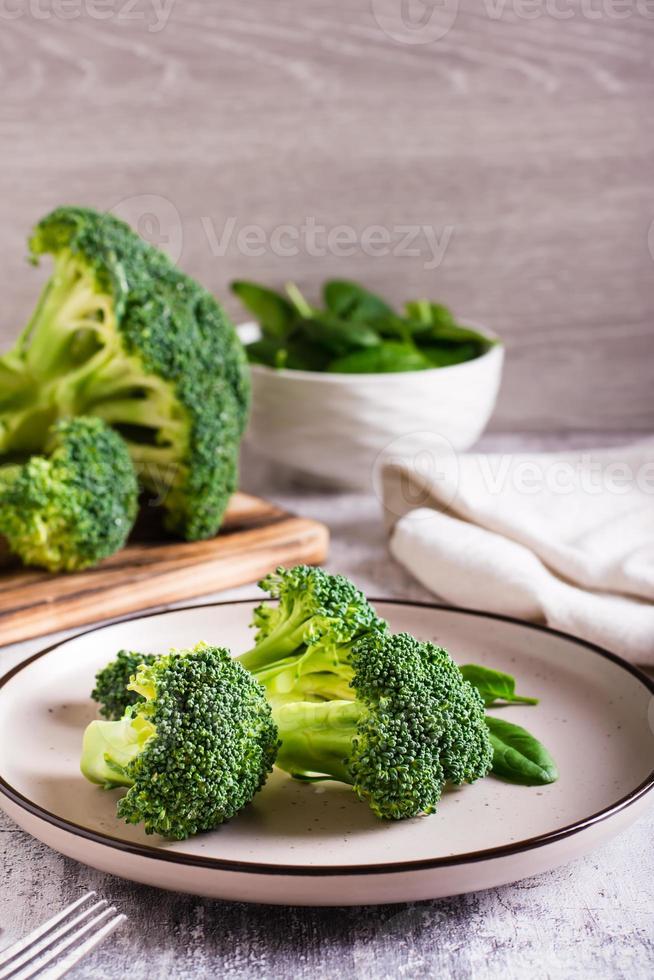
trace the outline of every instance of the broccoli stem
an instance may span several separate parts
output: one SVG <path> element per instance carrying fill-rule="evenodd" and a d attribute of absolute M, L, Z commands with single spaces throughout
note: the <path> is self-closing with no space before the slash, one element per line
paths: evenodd
<path fill-rule="evenodd" d="M 148 720 L 139 716 L 133 718 L 128 715 L 117 721 L 93 721 L 84 731 L 81 764 L 82 774 L 91 782 L 110 788 L 120 786 L 131 786 L 134 780 L 126 774 L 127 767 L 142 751 L 146 743 L 156 732 L 155 726 Z"/>
<path fill-rule="evenodd" d="M 76 259 L 64 252 L 56 258 L 54 274 L 44 289 L 32 317 L 12 350 L 0 358 L 0 380 L 9 382 L 0 387 L 0 452 L 37 452 L 43 449 L 45 434 L 56 417 L 83 414 L 84 406 L 76 399 L 77 389 L 87 375 L 95 371 L 100 362 L 113 356 L 112 350 L 106 347 L 107 330 L 102 321 L 112 314 L 108 299 L 95 292 L 92 287 L 93 280 Z M 93 337 L 92 353 L 79 363 L 79 348 L 82 338 L 86 341 Z"/>
<path fill-rule="evenodd" d="M 265 686 L 270 701 L 276 704 L 285 701 L 340 700 L 354 700 L 355 695 L 350 683 L 355 674 L 348 661 L 350 647 L 324 646 L 317 644 L 302 655 L 288 657 L 254 672 L 258 680 Z"/>
<path fill-rule="evenodd" d="M 239 657 L 241 664 L 251 672 L 256 672 L 262 668 L 302 649 L 311 632 L 311 619 L 306 619 L 306 610 L 301 600 L 295 600 L 292 608 L 281 621 L 268 635 L 258 641 L 254 647 Z"/>
<path fill-rule="evenodd" d="M 330 701 L 317 703 L 297 702 L 273 706 L 273 718 L 278 729 L 281 745 L 275 763 L 290 774 L 301 778 L 314 775 L 324 775 L 352 786 L 353 780 L 346 761 L 351 754 L 353 741 L 357 736 L 359 722 L 367 710 L 361 703 L 349 701 Z"/>

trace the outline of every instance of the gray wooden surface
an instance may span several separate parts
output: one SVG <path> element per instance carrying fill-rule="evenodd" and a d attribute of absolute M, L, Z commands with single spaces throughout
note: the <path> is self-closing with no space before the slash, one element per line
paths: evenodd
<path fill-rule="evenodd" d="M 385 907 L 330 909 L 292 909 L 217 902 L 158 891 L 105 875 L 62 857 L 24 834 L 0 813 L 0 946 L 5 945 L 90 887 L 116 903 L 129 917 L 129 924 L 72 974 L 75 980 L 203 980 L 266 977 L 311 980 L 318 978 L 447 978 L 471 980 L 649 980 L 654 973 L 654 809 L 639 822 L 593 854 L 557 870 L 510 886 L 437 901 Z M 351 575 L 370 594 L 429 600 L 429 595 L 387 556 L 377 500 L 359 494 L 329 495 L 317 491 L 294 489 L 250 460 L 246 463 L 245 485 L 260 490 L 263 478 L 279 503 L 328 522 L 333 533 L 329 568 Z M 482 449 L 575 447 L 603 442 L 596 436 L 551 436 L 546 438 L 485 437 Z M 54 640 L 43 638 L 0 651 L 0 672 Z M 218 597 L 251 596 L 257 591 L 247 586 Z"/>
<path fill-rule="evenodd" d="M 651 380 L 654 357 L 654 263 L 647 243 L 654 212 L 654 6 L 650 0 L 528 0 L 441 0 L 432 19 L 421 0 L 249 0 L 136 0 L 107 0 L 97 20 L 88 0 L 9 1 L 0 5 L 0 113 L 3 285 L 0 340 L 7 341 L 26 319 L 41 277 L 23 263 L 25 235 L 38 216 L 63 201 L 117 209 L 138 224 L 145 235 L 170 248 L 183 265 L 224 298 L 230 278 L 249 276 L 276 284 L 293 277 L 312 294 L 326 275 L 355 276 L 399 299 L 431 294 L 452 303 L 460 315 L 486 323 L 505 338 L 509 349 L 506 380 L 493 423 L 494 429 L 648 429 L 654 421 Z M 328 230 L 347 225 L 359 244 L 311 246 L 301 227 L 312 221 Z M 396 254 L 406 225 L 417 227 L 416 256 Z M 415 24 L 425 18 L 425 28 L 394 41 L 406 5 Z M 279 254 L 289 243 L 270 237 L 285 224 L 300 237 L 293 255 Z M 238 240 L 250 224 L 266 239 L 260 248 Z M 366 240 L 374 225 L 391 239 L 386 247 Z M 452 22 L 451 30 L 430 43 L 434 27 Z M 434 268 L 434 242 L 445 250 Z"/>

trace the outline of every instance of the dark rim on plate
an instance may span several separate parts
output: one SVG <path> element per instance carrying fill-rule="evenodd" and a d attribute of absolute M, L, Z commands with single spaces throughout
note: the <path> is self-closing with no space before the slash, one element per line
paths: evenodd
<path fill-rule="evenodd" d="M 636 802 L 654 787 L 654 768 L 647 778 L 631 792 L 606 808 L 564 827 L 511 844 L 445 857 L 390 863 L 362 865 L 299 866 L 236 861 L 191 855 L 128 841 L 94 831 L 58 816 L 34 803 L 15 789 L 0 775 L 0 792 L 15 804 L 58 829 L 101 845 L 142 857 L 212 870 L 236 873 L 310 877 L 405 873 L 473 863 L 511 856 L 567 838 L 618 813 Z M 398 599 L 372 598 L 371 602 L 436 610 L 505 622 L 552 635 L 582 647 L 614 663 L 635 677 L 654 697 L 654 681 L 636 667 L 617 655 L 595 644 L 540 624 L 527 622 L 516 617 L 450 605 Z M 259 598 L 207 603 L 197 603 L 172 609 L 136 614 L 107 621 L 53 644 L 16 665 L 0 678 L 0 690 L 18 673 L 35 661 L 67 643 L 111 625 L 201 608 L 211 608 L 259 603 Z"/>

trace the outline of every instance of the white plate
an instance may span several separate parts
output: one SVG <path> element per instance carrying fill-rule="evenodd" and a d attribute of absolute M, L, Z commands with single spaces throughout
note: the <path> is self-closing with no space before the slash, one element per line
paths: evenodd
<path fill-rule="evenodd" d="M 188 646 L 202 639 L 240 651 L 249 646 L 252 601 L 196 607 L 136 618 L 86 632 L 27 660 L 0 681 L 0 803 L 21 827 L 62 853 L 107 872 L 155 886 L 226 899 L 290 904 L 339 905 L 419 900 L 491 887 L 547 870 L 590 850 L 632 822 L 652 799 L 654 748 L 652 682 L 619 658 L 560 633 L 492 615 L 409 603 L 375 602 L 394 630 L 404 630 L 445 645 L 459 662 L 481 662 L 516 674 L 520 690 L 541 697 L 540 706 L 501 708 L 505 717 L 526 726 L 550 748 L 559 765 L 560 779 L 551 786 L 532 788 L 511 785 L 492 778 L 445 794 L 437 814 L 399 823 L 382 823 L 346 788 L 334 783 L 304 785 L 276 772 L 253 804 L 226 826 L 184 842 L 167 842 L 125 825 L 114 816 L 118 791 L 105 792 L 82 779 L 78 767 L 82 729 L 96 713 L 89 696 L 95 672 L 122 647 L 163 652 L 170 646 Z"/>

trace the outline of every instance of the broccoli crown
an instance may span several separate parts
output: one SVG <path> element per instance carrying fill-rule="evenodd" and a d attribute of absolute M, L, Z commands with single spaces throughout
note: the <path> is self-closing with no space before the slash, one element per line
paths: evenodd
<path fill-rule="evenodd" d="M 322 774 L 351 784 L 359 797 L 381 818 L 398 819 L 434 812 L 446 782 L 460 784 L 481 778 L 490 770 L 492 755 L 481 697 L 463 677 L 445 650 L 430 643 L 422 643 L 406 634 L 371 633 L 354 645 L 349 658 L 354 672 L 351 683 L 357 698 L 353 701 L 339 701 L 282 703 L 273 710 L 282 743 L 277 764 L 297 776 Z"/>
<path fill-rule="evenodd" d="M 35 456 L 22 464 L 11 464 L 0 467 L 0 531 L 7 539 L 11 550 L 18 554 L 24 563 L 41 566 L 51 571 L 74 571 L 93 565 L 122 547 L 132 527 L 137 511 L 138 487 L 133 465 L 123 439 L 99 418 L 77 418 L 56 423 L 51 429 L 46 445 L 47 456 Z"/>
<path fill-rule="evenodd" d="M 114 659 L 98 672 L 95 679 L 95 686 L 91 694 L 92 699 L 98 702 L 101 716 L 110 720 L 117 720 L 121 718 L 128 707 L 144 700 L 142 696 L 134 690 L 128 688 L 131 679 L 137 672 L 141 665 L 149 666 L 158 658 L 153 654 L 142 654 L 134 651 L 120 650 Z"/>
<path fill-rule="evenodd" d="M 210 829 L 231 818 L 254 797 L 271 771 L 278 745 L 277 731 L 262 686 L 223 649 L 200 644 L 192 650 L 170 652 L 139 669 L 130 687 L 146 699 L 129 708 L 121 721 L 92 721 L 85 733 L 81 770 L 90 780 L 108 786 L 130 786 L 116 810 L 128 823 L 142 824 L 146 832 L 179 839 Z"/>
<path fill-rule="evenodd" d="M 236 485 L 239 441 L 245 426 L 249 402 L 249 378 L 244 352 L 230 322 L 214 298 L 195 281 L 178 270 L 166 255 L 151 246 L 115 217 L 83 208 L 63 207 L 41 220 L 29 243 L 35 262 L 42 253 L 53 253 L 56 267 L 31 319 L 15 347 L 0 360 L 0 452 L 40 451 L 44 429 L 54 418 L 89 413 L 105 419 L 124 435 L 143 484 L 162 499 L 168 528 L 189 539 L 205 538 L 216 532 L 229 497 Z"/>
<path fill-rule="evenodd" d="M 320 568 L 304 565 L 299 565 L 289 569 L 280 567 L 260 581 L 259 586 L 279 602 L 275 605 L 263 603 L 255 609 L 253 623 L 256 629 L 255 646 L 240 657 L 240 662 L 248 669 L 256 672 L 285 658 L 303 653 L 308 645 L 325 649 L 348 643 L 382 622 L 361 591 L 344 576 L 328 573 Z"/>

